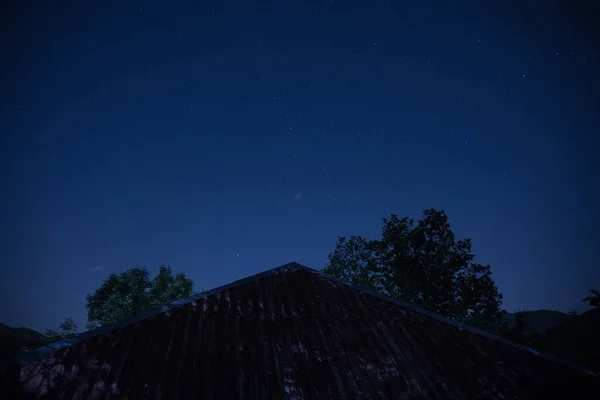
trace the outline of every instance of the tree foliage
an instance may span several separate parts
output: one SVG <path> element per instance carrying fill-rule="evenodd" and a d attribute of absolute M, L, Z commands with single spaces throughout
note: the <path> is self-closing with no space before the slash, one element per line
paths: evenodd
<path fill-rule="evenodd" d="M 329 256 L 329 261 L 323 271 L 345 281 L 372 289 L 437 313 L 490 330 L 496 330 L 501 324 L 501 318 L 504 313 L 501 309 L 502 296 L 491 276 L 491 267 L 474 262 L 470 239 L 456 240 L 444 211 L 428 209 L 421 220 L 416 223 L 412 219 L 399 217 L 393 213 L 389 219 L 384 218 L 381 239 L 369 240 L 359 236 L 353 236 L 349 239 L 339 237 L 335 249 Z"/>
<path fill-rule="evenodd" d="M 59 326 L 59 330 L 58 331 L 51 329 L 47 329 L 44 334 L 48 339 L 49 343 L 50 343 L 70 337 L 74 336 L 78 334 L 78 328 L 76 324 L 71 317 L 67 317 Z"/>
<path fill-rule="evenodd" d="M 119 274 L 111 274 L 93 294 L 86 297 L 86 308 L 88 312 L 88 329 L 118 321 L 124 317 L 136 314 L 146 309 L 162 305 L 192 295 L 193 289 L 193 282 L 182 273 L 174 274 L 170 266 L 162 265 L 154 279 L 150 279 L 150 273 L 146 267 L 138 267 L 129 269 Z"/>

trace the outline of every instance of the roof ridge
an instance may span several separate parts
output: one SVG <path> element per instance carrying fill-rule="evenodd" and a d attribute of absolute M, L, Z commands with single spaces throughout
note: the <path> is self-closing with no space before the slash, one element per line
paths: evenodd
<path fill-rule="evenodd" d="M 275 275 L 288 270 L 303 270 L 338 284 L 347 286 L 354 290 L 410 310 L 438 321 L 507 345 L 518 350 L 528 352 L 547 360 L 558 363 L 586 374 L 600 377 L 600 373 L 590 370 L 577 363 L 557 357 L 549 353 L 539 351 L 535 349 L 504 338 L 481 329 L 443 316 L 409 303 L 404 302 L 392 297 L 375 291 L 371 289 L 352 284 L 318 270 L 307 267 L 296 262 L 291 262 L 286 264 L 246 277 L 218 287 L 195 294 L 189 297 L 171 302 L 161 306 L 149 309 L 111 324 L 105 325 L 95 329 L 81 333 L 73 337 L 61 340 L 19 355 L 8 366 L 18 363 L 26 362 L 44 355 L 52 353 L 65 347 L 69 347 L 97 336 L 134 324 L 162 313 L 173 310 L 198 300 L 212 295 Z"/>

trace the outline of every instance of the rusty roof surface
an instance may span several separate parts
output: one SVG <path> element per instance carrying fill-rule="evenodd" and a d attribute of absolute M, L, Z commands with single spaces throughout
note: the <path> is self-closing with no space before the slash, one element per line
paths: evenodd
<path fill-rule="evenodd" d="M 10 398 L 121 399 L 167 398 L 172 399 L 380 399 L 506 399 L 546 397 L 568 388 L 569 394 L 590 392 L 600 387 L 599 377 L 562 362 L 541 356 L 504 340 L 444 319 L 431 313 L 359 290 L 297 264 L 290 264 L 150 312 L 120 324 L 98 329 L 27 355 L 0 373 L 0 393 L 10 393 Z"/>

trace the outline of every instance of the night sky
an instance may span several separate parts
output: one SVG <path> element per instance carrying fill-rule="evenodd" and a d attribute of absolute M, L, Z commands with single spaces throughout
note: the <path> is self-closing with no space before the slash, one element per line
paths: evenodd
<path fill-rule="evenodd" d="M 86 320 L 85 295 L 94 291 L 110 273 L 145 264 L 155 273 L 163 263 L 193 278 L 196 290 L 209 289 L 292 261 L 322 269 L 338 235 L 379 237 L 383 218 L 392 214 L 419 218 L 424 208 L 444 209 L 457 236 L 472 238 L 477 263 L 490 264 L 507 310 L 584 308 L 581 300 L 592 286 L 600 289 L 598 188 L 600 115 L 599 44 L 591 35 L 591 10 L 575 10 L 543 2 L 544 6 L 514 6 L 528 2 L 269 1 L 218 1 L 83 1 L 69 3 L 18 1 L 3 15 L 1 93 L 2 173 L 0 323 L 42 330 L 55 327 L 69 315 L 83 328 Z"/>

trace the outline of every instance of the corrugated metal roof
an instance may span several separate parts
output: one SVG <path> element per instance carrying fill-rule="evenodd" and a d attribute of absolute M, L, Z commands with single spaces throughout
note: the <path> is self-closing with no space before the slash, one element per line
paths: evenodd
<path fill-rule="evenodd" d="M 475 398 L 495 399 L 536 397 L 543 387 L 553 382 L 581 390 L 598 383 L 599 378 L 493 337 L 407 305 L 361 291 L 297 264 L 290 264 L 262 274 L 147 313 L 121 324 L 103 328 L 78 337 L 59 350 L 43 349 L 5 370 L 0 379 L 0 393 L 14 393 L 14 398 L 46 398 L 91 399 L 113 398 L 248 399 L 376 398 L 389 399 L 414 398 L 430 399 Z"/>

